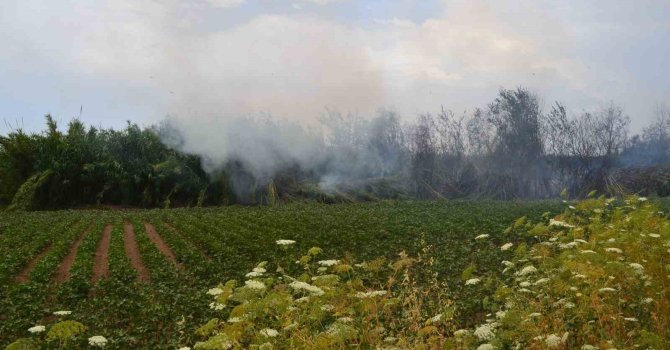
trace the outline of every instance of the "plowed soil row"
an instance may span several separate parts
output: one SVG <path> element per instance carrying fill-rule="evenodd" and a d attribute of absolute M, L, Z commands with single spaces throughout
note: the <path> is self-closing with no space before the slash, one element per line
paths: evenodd
<path fill-rule="evenodd" d="M 144 223 L 145 230 L 149 238 L 163 255 L 175 265 L 178 269 L 183 270 L 184 266 L 178 263 L 175 255 L 159 234 L 157 232 L 154 226 L 147 222 Z"/>
<path fill-rule="evenodd" d="M 70 270 L 76 258 L 77 252 L 79 247 L 84 239 L 91 231 L 91 227 L 88 227 L 82 234 L 73 244 L 70 249 L 67 255 L 60 264 L 55 276 L 54 281 L 57 285 L 65 282 L 70 279 Z"/>
<path fill-rule="evenodd" d="M 97 246 L 94 258 L 91 280 L 94 283 L 109 276 L 109 264 L 108 260 L 113 226 L 109 224 L 104 227 L 102 236 Z M 124 249 L 131 262 L 131 264 L 138 274 L 138 281 L 147 282 L 150 280 L 150 274 L 148 269 L 142 261 L 138 246 L 136 240 L 134 229 L 130 222 L 124 222 Z M 75 261 L 79 247 L 87 235 L 91 232 L 92 226 L 86 229 L 73 243 L 69 251 L 60 264 L 54 276 L 54 283 L 58 285 L 68 281 L 71 277 L 70 270 Z M 161 253 L 180 270 L 184 270 L 183 264 L 178 263 L 174 253 L 158 233 L 152 224 L 145 222 L 144 224 L 146 232 L 149 238 Z M 30 279 L 30 275 L 36 264 L 51 250 L 51 244 L 42 251 L 37 256 L 33 257 L 23 269 L 16 277 L 17 283 L 27 283 Z"/>
<path fill-rule="evenodd" d="M 136 240 L 133 226 L 131 223 L 126 221 L 124 224 L 124 236 L 123 238 L 125 251 L 130 260 L 133 267 L 137 272 L 137 277 L 138 281 L 143 282 L 147 282 L 150 280 L 150 276 L 149 271 L 143 263 L 141 257 L 138 246 Z"/>
<path fill-rule="evenodd" d="M 30 275 L 32 271 L 38 262 L 49 252 L 51 248 L 51 244 L 45 248 L 42 252 L 30 260 L 21 272 L 17 275 L 16 280 L 19 283 L 27 283 L 30 279 Z"/>
<path fill-rule="evenodd" d="M 107 277 L 109 273 L 108 257 L 111 239 L 112 226 L 113 225 L 109 224 L 105 226 L 102 237 L 97 247 L 94 259 L 93 273 L 91 281 L 94 283 L 105 277 Z"/>

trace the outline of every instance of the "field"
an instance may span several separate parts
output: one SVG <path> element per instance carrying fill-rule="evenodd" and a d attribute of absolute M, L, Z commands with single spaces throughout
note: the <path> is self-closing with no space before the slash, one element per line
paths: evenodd
<path fill-rule="evenodd" d="M 327 258 L 344 258 L 360 261 L 384 257 L 395 259 L 402 250 L 413 256 L 429 246 L 435 259 L 434 266 L 440 280 L 447 282 L 449 296 L 459 306 L 456 318 L 460 327 L 471 327 L 486 318 L 482 301 L 469 295 L 460 282 L 464 269 L 477 265 L 479 274 L 501 274 L 499 245 L 506 243 L 503 231 L 520 216 L 538 219 L 545 213 L 559 214 L 567 205 L 556 201 L 519 202 L 386 201 L 374 203 L 327 205 L 313 204 L 295 204 L 277 207 L 230 207 L 206 209 L 140 210 L 114 211 L 3 212 L 0 217 L 0 346 L 5 346 L 20 337 L 29 336 L 27 329 L 37 324 L 52 324 L 59 320 L 52 313 L 59 310 L 72 310 L 71 318 L 87 325 L 87 334 L 104 335 L 109 341 L 107 349 L 145 348 L 176 348 L 199 340 L 193 331 L 217 314 L 208 307 L 211 299 L 206 290 L 232 278 L 240 279 L 261 261 L 271 261 L 286 254 L 274 242 L 280 239 L 296 240 L 293 250 L 303 252 L 314 246 L 322 247 Z M 485 244 L 472 239 L 483 234 L 491 235 Z M 86 347 L 86 339 L 69 345 L 73 347 Z"/>

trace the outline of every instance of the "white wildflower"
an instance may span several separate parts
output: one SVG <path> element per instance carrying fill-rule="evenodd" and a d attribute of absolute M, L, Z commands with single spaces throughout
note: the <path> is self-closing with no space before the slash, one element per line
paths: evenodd
<path fill-rule="evenodd" d="M 61 316 L 69 315 L 73 312 L 72 311 L 64 310 L 59 310 L 61 311 L 57 311 L 53 312 L 54 315 Z"/>
<path fill-rule="evenodd" d="M 337 319 L 337 322 L 344 323 L 349 323 L 353 321 L 354 320 L 350 317 L 341 317 Z"/>
<path fill-rule="evenodd" d="M 512 246 L 513 248 L 513 243 L 507 243 L 505 244 L 500 247 L 501 251 L 505 251 L 511 248 Z"/>
<path fill-rule="evenodd" d="M 483 340 L 492 340 L 495 335 L 493 326 L 490 324 L 483 324 L 475 329 L 474 334 L 478 339 Z"/>
<path fill-rule="evenodd" d="M 279 334 L 280 333 L 276 330 L 271 328 L 265 328 L 260 331 L 260 333 L 262 336 L 269 337 L 273 338 L 278 336 Z"/>
<path fill-rule="evenodd" d="M 613 288 L 607 287 L 603 288 L 600 288 L 599 291 L 601 293 L 616 292 L 617 290 Z"/>
<path fill-rule="evenodd" d="M 429 322 L 432 323 L 436 323 L 440 322 L 442 318 L 442 313 L 438 314 L 429 319 Z"/>
<path fill-rule="evenodd" d="M 264 273 L 260 272 L 253 271 L 248 273 L 245 276 L 248 278 L 260 277 L 264 275 L 262 274 Z"/>
<path fill-rule="evenodd" d="M 339 260 L 336 260 L 332 259 L 330 260 L 324 260 L 318 261 L 318 264 L 322 266 L 333 266 L 339 264 Z"/>
<path fill-rule="evenodd" d="M 241 317 L 232 317 L 227 320 L 228 323 L 238 323 L 243 321 L 243 318 Z"/>
<path fill-rule="evenodd" d="M 574 226 L 562 221 L 557 220 L 553 219 L 550 219 L 549 226 L 561 227 L 566 228 L 574 228 Z"/>
<path fill-rule="evenodd" d="M 595 251 L 591 250 L 582 250 L 581 253 L 584 254 L 598 254 Z"/>
<path fill-rule="evenodd" d="M 565 249 L 570 249 L 576 247 L 578 244 L 579 243 L 574 241 L 572 242 L 571 242 L 563 244 L 559 244 L 559 248 L 564 250 Z"/>
<path fill-rule="evenodd" d="M 320 288 L 301 281 L 294 281 L 289 284 L 289 286 L 295 290 L 303 290 L 311 293 L 315 295 L 323 295 L 324 291 Z"/>
<path fill-rule="evenodd" d="M 485 239 L 489 237 L 489 234 L 482 234 L 477 236 L 476 235 L 475 240 L 480 240 Z"/>
<path fill-rule="evenodd" d="M 538 285 L 545 284 L 550 281 L 549 280 L 548 278 L 541 278 L 534 282 L 534 285 Z"/>
<path fill-rule="evenodd" d="M 37 326 L 30 327 L 28 330 L 28 332 L 35 334 L 40 333 L 45 331 L 45 326 L 41 325 L 35 325 Z"/>
<path fill-rule="evenodd" d="M 535 266 L 529 265 L 520 270 L 517 274 L 521 276 L 527 275 L 530 274 L 534 273 L 538 270 L 534 267 Z"/>
<path fill-rule="evenodd" d="M 581 349 L 584 350 L 598 350 L 599 348 L 599 347 L 588 344 L 584 345 L 583 345 Z"/>
<path fill-rule="evenodd" d="M 215 302 L 213 302 L 209 304 L 210 309 L 217 311 L 223 310 L 224 309 L 226 305 L 221 303 Z"/>
<path fill-rule="evenodd" d="M 479 283 L 480 283 L 481 280 L 478 278 L 470 278 L 472 279 L 468 279 L 465 283 L 465 285 L 475 285 Z"/>
<path fill-rule="evenodd" d="M 650 237 L 655 238 L 660 238 L 660 235 L 659 234 L 651 233 L 647 235 Z"/>
<path fill-rule="evenodd" d="M 550 334 L 545 338 L 545 341 L 546 345 L 550 348 L 554 348 L 559 346 L 562 342 L 560 337 L 554 334 Z"/>
<path fill-rule="evenodd" d="M 497 311 L 496 313 L 496 317 L 497 319 L 501 319 L 504 318 L 507 313 L 508 312 L 504 311 L 500 310 L 502 311 Z"/>
<path fill-rule="evenodd" d="M 223 290 L 220 288 L 212 288 L 207 291 L 207 294 L 211 295 L 216 296 L 223 293 Z"/>
<path fill-rule="evenodd" d="M 191 347 L 185 346 L 183 347 L 181 347 L 176 350 L 191 350 Z"/>
<path fill-rule="evenodd" d="M 246 281 L 245 282 L 245 286 L 248 288 L 256 290 L 262 290 L 266 289 L 266 287 L 263 282 L 258 281 L 254 280 L 248 280 Z"/>
<path fill-rule="evenodd" d="M 397 342 L 398 339 L 396 337 L 388 336 L 382 340 L 384 341 L 382 342 L 389 343 L 393 343 Z"/>
<path fill-rule="evenodd" d="M 641 264 L 637 263 L 630 263 L 629 266 L 638 274 L 643 274 L 644 272 L 644 268 Z"/>
<path fill-rule="evenodd" d="M 495 348 L 492 344 L 488 343 L 486 343 L 479 345 L 477 348 L 477 350 L 495 350 Z"/>
<path fill-rule="evenodd" d="M 371 298 L 384 295 L 388 292 L 384 290 L 379 290 L 377 291 L 362 292 L 358 292 L 356 293 L 356 297 L 361 298 Z"/>
<path fill-rule="evenodd" d="M 638 200 L 640 202 L 646 202 L 648 199 L 645 197 L 639 197 Z"/>
<path fill-rule="evenodd" d="M 621 249 L 613 247 L 609 247 L 604 249 L 606 250 L 604 251 L 612 253 L 622 254 L 624 252 Z"/>
<path fill-rule="evenodd" d="M 324 311 L 328 312 L 334 310 L 335 307 L 333 305 L 329 304 L 325 304 L 320 307 L 320 308 L 323 312 Z"/>
<path fill-rule="evenodd" d="M 311 299 L 307 296 L 306 296 L 299 298 L 294 301 L 297 303 L 304 303 L 309 301 Z"/>
<path fill-rule="evenodd" d="M 508 267 L 513 267 L 515 264 L 512 262 L 505 260 L 501 262 L 504 266 L 510 268 Z"/>
<path fill-rule="evenodd" d="M 539 317 L 543 315 L 542 314 L 537 312 L 535 312 L 528 315 L 531 318 Z"/>
<path fill-rule="evenodd" d="M 531 283 L 527 281 L 523 281 L 519 283 L 519 286 L 525 288 L 530 287 L 531 285 Z"/>
<path fill-rule="evenodd" d="M 93 346 L 104 347 L 107 343 L 107 339 L 103 336 L 98 335 L 88 338 L 89 345 Z"/>
<path fill-rule="evenodd" d="M 464 329 L 459 329 L 454 332 L 454 336 L 457 337 L 462 337 L 467 336 L 470 332 L 470 330 Z"/>
<path fill-rule="evenodd" d="M 643 305 L 644 304 L 648 304 L 653 303 L 654 299 L 649 297 L 642 300 Z"/>
<path fill-rule="evenodd" d="M 297 242 L 293 240 L 281 239 L 279 240 L 277 240 L 276 243 L 278 245 L 286 246 L 291 245 Z"/>

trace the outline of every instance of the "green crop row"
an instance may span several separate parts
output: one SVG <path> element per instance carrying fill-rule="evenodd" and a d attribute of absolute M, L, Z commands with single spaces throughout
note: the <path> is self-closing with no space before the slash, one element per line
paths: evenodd
<path fill-rule="evenodd" d="M 149 348 L 176 348 L 196 340 L 194 330 L 216 314 L 209 307 L 208 288 L 228 279 L 240 279 L 261 261 L 292 261 L 298 258 L 277 246 L 275 240 L 288 239 L 297 241 L 290 251 L 303 252 L 314 246 L 322 247 L 328 254 L 323 259 L 348 259 L 362 261 L 383 257 L 393 262 L 403 250 L 413 257 L 428 250 L 435 259 L 430 262 L 458 311 L 455 316 L 464 327 L 480 322 L 491 305 L 481 296 L 494 292 L 482 289 L 474 295 L 473 288 L 464 288 L 461 278 L 465 270 L 477 276 L 499 275 L 503 269 L 499 261 L 505 256 L 498 247 L 510 239 L 502 232 L 517 218 L 524 216 L 537 220 L 546 212 L 557 214 L 568 205 L 555 201 L 533 202 L 470 202 L 464 201 L 404 202 L 382 202 L 329 205 L 300 203 L 275 207 L 234 207 L 160 210 L 53 212 L 31 213 L 2 213 L 10 224 L 2 227 L 0 232 L 2 272 L 9 286 L 0 303 L 0 347 L 21 336 L 28 336 L 26 329 L 32 325 L 53 322 L 49 315 L 56 310 L 72 311 L 70 318 L 88 325 L 87 335 L 101 334 L 110 339 L 106 349 Z M 109 275 L 94 285 L 91 281 L 95 254 L 106 224 L 113 226 L 109 254 Z M 124 248 L 124 224 L 127 220 L 132 224 L 142 261 L 150 273 L 150 282 L 140 282 Z M 52 280 L 58 265 L 73 243 L 88 226 L 90 231 L 81 242 L 67 282 L 56 286 Z M 23 286 L 13 280 L 19 271 L 48 245 L 52 245 L 50 252 L 30 275 L 36 279 Z M 144 223 L 150 223 L 172 251 L 181 267 L 177 267 L 157 249 L 146 233 Z M 86 347 L 86 341 L 82 339 L 71 347 Z M 474 240 L 480 234 L 489 234 L 488 240 Z M 515 237 L 514 244 L 523 243 L 526 237 Z M 20 245 L 17 250 L 7 246 L 10 242 Z"/>

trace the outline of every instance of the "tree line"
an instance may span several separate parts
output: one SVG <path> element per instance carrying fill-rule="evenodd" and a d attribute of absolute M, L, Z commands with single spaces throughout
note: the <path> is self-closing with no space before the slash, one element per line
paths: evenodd
<path fill-rule="evenodd" d="M 324 129 L 317 132 L 305 130 L 315 142 L 309 146 L 318 150 L 319 158 L 308 163 L 289 157 L 282 158 L 281 167 L 263 176 L 254 173 L 242 154 L 213 165 L 206 155 L 187 154 L 179 148 L 180 131 L 167 121 L 145 129 L 129 122 L 124 130 L 90 128 L 74 118 L 63 132 L 51 116 L 46 115 L 46 131 L 28 134 L 19 129 L 0 137 L 0 203 L 13 209 L 44 209 L 101 205 L 121 205 L 137 207 L 158 207 L 245 204 L 274 204 L 284 201 L 311 199 L 329 202 L 386 198 L 483 198 L 504 200 L 554 197 L 561 193 L 573 197 L 581 197 L 594 190 L 607 194 L 634 193 L 663 196 L 670 195 L 670 108 L 658 107 L 654 121 L 639 134 L 631 135 L 630 120 L 621 107 L 611 103 L 597 110 L 574 113 L 558 101 L 544 111 L 537 96 L 525 88 L 501 89 L 489 106 L 458 115 L 444 108 L 436 115 L 424 114 L 405 124 L 396 113 L 383 109 L 370 119 L 330 110 L 320 119 Z"/>

